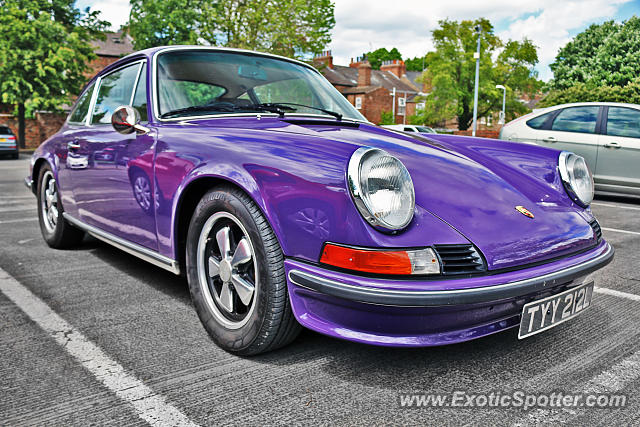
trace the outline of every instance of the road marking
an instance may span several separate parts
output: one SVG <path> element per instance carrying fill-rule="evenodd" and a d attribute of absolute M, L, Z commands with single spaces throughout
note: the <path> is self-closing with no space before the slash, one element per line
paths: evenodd
<path fill-rule="evenodd" d="M 640 232 L 629 231 L 625 230 L 618 229 L 605 227 L 603 227 L 600 229 L 607 231 L 622 233 L 636 235 L 640 235 Z"/>
<path fill-rule="evenodd" d="M 34 199 L 35 196 L 32 194 L 33 195 L 19 196 L 0 196 L 0 200 L 4 200 L 21 199 Z"/>
<path fill-rule="evenodd" d="M 39 219 L 36 217 L 31 217 L 29 218 L 24 218 L 9 220 L 0 220 L 0 224 L 11 223 L 25 222 L 30 221 L 34 221 Z"/>
<path fill-rule="evenodd" d="M 20 207 L 0 208 L 0 213 L 11 212 L 18 212 L 35 210 L 36 207 L 32 205 L 32 206 L 20 208 L 22 207 Z"/>
<path fill-rule="evenodd" d="M 21 240 L 17 242 L 20 245 L 22 245 L 29 242 L 34 240 L 34 238 L 31 238 L 27 239 Z"/>
<path fill-rule="evenodd" d="M 601 206 L 618 208 L 623 209 L 636 210 L 640 210 L 640 207 L 625 206 L 610 204 L 597 202 L 593 202 L 590 204 L 594 205 Z"/>
<path fill-rule="evenodd" d="M 140 380 L 131 374 L 127 373 L 123 366 L 111 359 L 96 345 L 89 340 L 52 310 L 49 306 L 11 276 L 0 268 L 0 290 L 30 318 L 46 332 L 68 353 L 90 372 L 105 386 L 123 400 L 130 404 L 141 419 L 154 426 L 196 426 L 188 417 L 175 407 L 166 401 L 164 397 L 155 393 Z"/>
<path fill-rule="evenodd" d="M 624 298 L 640 302 L 640 295 L 633 294 L 615 290 L 609 288 L 595 287 L 594 292 L 602 294 Z"/>

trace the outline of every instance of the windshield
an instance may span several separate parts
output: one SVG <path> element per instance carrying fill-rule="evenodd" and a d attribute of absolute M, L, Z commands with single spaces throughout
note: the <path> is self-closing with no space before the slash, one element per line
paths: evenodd
<path fill-rule="evenodd" d="M 329 82 L 313 69 L 284 60 L 243 53 L 232 52 L 191 50 L 167 52 L 159 55 L 157 66 L 159 116 L 165 118 L 204 115 L 275 112 L 282 116 L 291 114 L 320 115 L 338 119 L 367 120 Z"/>

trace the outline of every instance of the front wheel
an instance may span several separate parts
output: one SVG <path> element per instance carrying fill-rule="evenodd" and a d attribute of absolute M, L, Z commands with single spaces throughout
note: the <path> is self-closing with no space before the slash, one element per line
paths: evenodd
<path fill-rule="evenodd" d="M 248 196 L 235 188 L 226 187 L 209 191 L 200 201 L 191 220 L 187 238 L 186 258 L 187 274 L 191 295 L 198 314 L 206 330 L 218 345 L 229 352 L 245 355 L 253 355 L 279 348 L 294 340 L 301 328 L 295 319 L 290 306 L 284 269 L 284 258 L 276 237 L 259 209 Z"/>
<path fill-rule="evenodd" d="M 45 165 L 41 169 L 39 174 L 37 191 L 38 213 L 40 227 L 43 238 L 50 247 L 60 249 L 72 247 L 80 244 L 84 236 L 84 232 L 74 227 L 64 220 L 63 215 L 63 209 L 57 183 L 52 171 L 49 165 Z"/>

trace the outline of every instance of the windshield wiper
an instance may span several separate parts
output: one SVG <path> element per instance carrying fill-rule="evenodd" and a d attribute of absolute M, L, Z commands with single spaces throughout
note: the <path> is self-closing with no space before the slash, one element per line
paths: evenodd
<path fill-rule="evenodd" d="M 279 103 L 268 103 L 254 104 L 258 107 L 279 108 L 285 110 L 294 111 L 297 109 L 290 107 L 293 106 L 307 108 L 323 112 L 324 113 L 330 115 L 334 117 L 339 121 L 341 121 L 343 116 L 340 113 L 333 111 L 317 107 L 301 104 L 285 102 Z"/>
<path fill-rule="evenodd" d="M 199 112 L 205 112 L 209 111 L 214 112 L 232 112 L 237 110 L 233 107 L 225 106 L 203 105 L 196 105 L 188 107 L 172 110 L 167 112 L 160 115 L 160 118 L 166 118 L 178 116 L 186 113 Z"/>

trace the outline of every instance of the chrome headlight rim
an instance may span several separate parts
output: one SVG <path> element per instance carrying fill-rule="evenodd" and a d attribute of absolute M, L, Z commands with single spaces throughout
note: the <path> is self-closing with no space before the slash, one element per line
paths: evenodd
<path fill-rule="evenodd" d="M 562 182 L 568 195 L 573 202 L 584 208 L 589 207 L 594 197 L 594 185 L 593 176 L 583 157 L 568 151 L 562 151 L 558 158 L 558 165 Z M 590 180 L 590 195 L 588 196 L 588 200 L 583 200 L 578 194 L 575 189 L 575 186 L 573 182 L 573 176 L 568 169 L 567 164 L 568 160 L 572 157 L 581 158 L 585 165 L 586 171 Z"/>
<path fill-rule="evenodd" d="M 379 231 L 387 233 L 396 233 L 405 229 L 413 220 L 415 208 L 415 190 L 412 179 L 410 174 L 402 162 L 394 156 L 383 150 L 378 148 L 368 147 L 359 147 L 352 155 L 349 161 L 347 169 L 347 183 L 352 198 L 357 209 L 363 218 L 374 228 Z M 368 202 L 368 198 L 363 189 L 361 183 L 361 168 L 364 158 L 374 153 L 393 158 L 407 173 L 408 182 L 410 186 L 411 209 L 411 213 L 403 224 L 396 225 L 390 224 L 375 216 Z"/>

